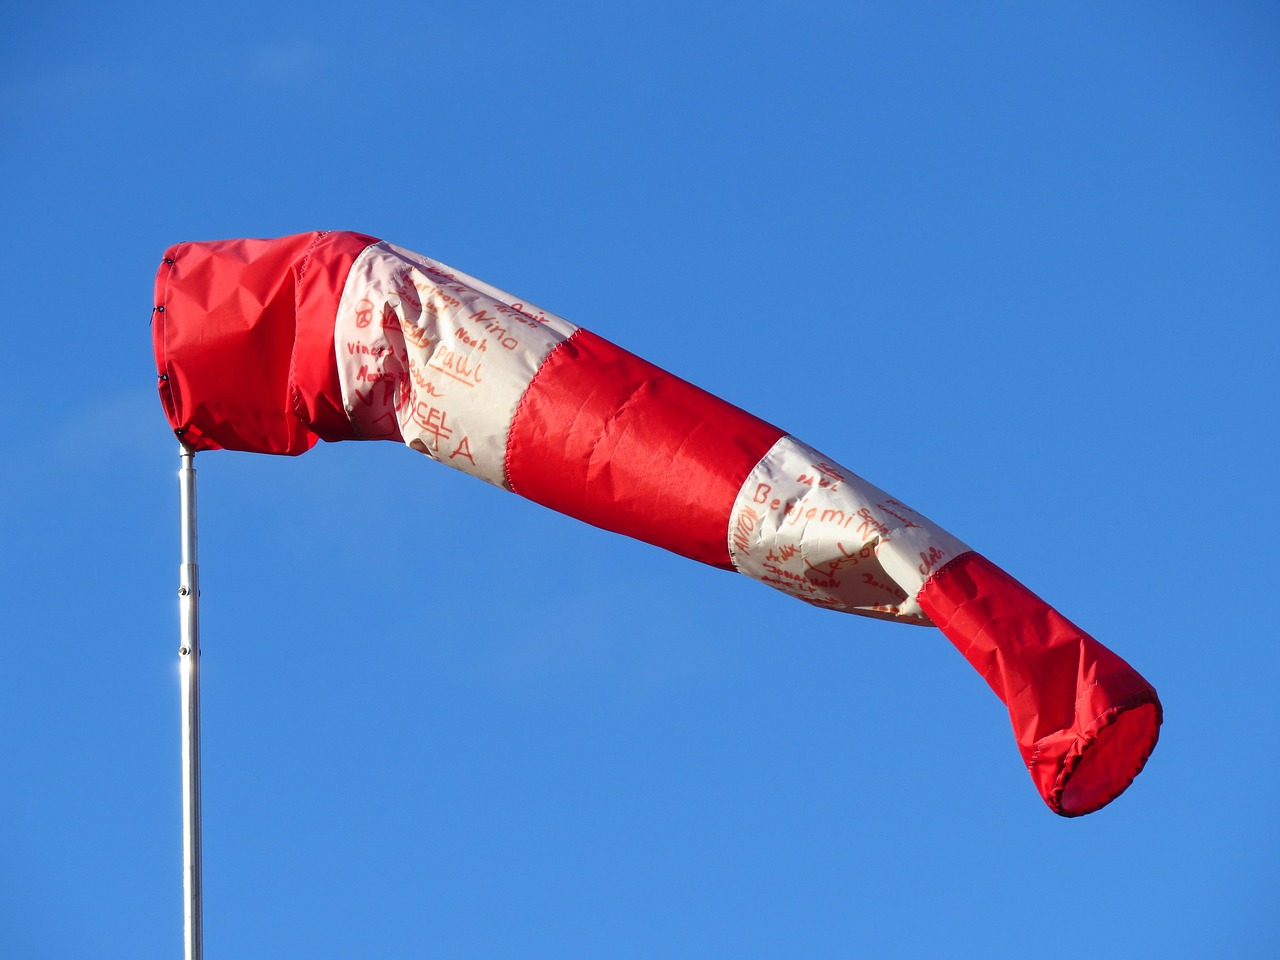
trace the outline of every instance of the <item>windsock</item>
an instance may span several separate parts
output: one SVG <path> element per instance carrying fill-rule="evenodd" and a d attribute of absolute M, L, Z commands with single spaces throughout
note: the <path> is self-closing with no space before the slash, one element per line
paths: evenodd
<path fill-rule="evenodd" d="M 781 430 L 547 311 L 425 256 L 359 233 L 325 231 L 280 238 L 181 243 L 167 250 L 157 275 L 152 327 L 161 401 L 176 434 L 191 451 L 226 449 L 296 456 L 322 440 L 394 440 L 436 460 L 575 518 L 747 576 L 819 608 L 939 627 L 1008 707 L 1018 748 L 1039 793 L 1054 812 L 1073 817 L 1094 811 L 1118 796 L 1141 770 L 1156 743 L 1163 712 L 1154 688 L 1132 667 L 963 542 L 845 466 Z"/>

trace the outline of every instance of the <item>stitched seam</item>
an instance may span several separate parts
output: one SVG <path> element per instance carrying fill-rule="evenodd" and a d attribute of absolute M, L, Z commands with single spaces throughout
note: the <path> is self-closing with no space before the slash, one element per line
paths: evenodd
<path fill-rule="evenodd" d="M 734 571 L 745 576 L 751 576 L 742 570 L 738 562 L 734 544 L 735 518 L 738 511 L 738 504 L 743 497 L 746 486 L 761 464 L 768 460 L 783 442 L 787 440 L 795 440 L 789 434 L 783 433 L 747 472 L 742 481 L 731 505 L 726 522 L 726 538 L 727 552 Z"/>
<path fill-rule="evenodd" d="M 306 418 L 302 409 L 302 396 L 296 380 L 297 336 L 297 319 L 299 315 L 302 284 L 314 251 L 317 247 L 331 231 L 317 231 L 317 235 L 299 262 L 294 291 L 295 323 L 294 344 L 290 354 L 288 381 L 291 410 L 298 422 L 306 426 Z"/>
<path fill-rule="evenodd" d="M 511 466 L 513 455 L 514 439 L 517 433 L 516 426 L 520 419 L 531 391 L 558 352 L 568 343 L 576 339 L 581 328 L 576 328 L 571 335 L 554 346 L 535 372 L 528 385 L 521 395 L 510 422 L 503 461 L 503 481 L 507 489 L 514 493 L 518 493 L 511 480 Z"/>

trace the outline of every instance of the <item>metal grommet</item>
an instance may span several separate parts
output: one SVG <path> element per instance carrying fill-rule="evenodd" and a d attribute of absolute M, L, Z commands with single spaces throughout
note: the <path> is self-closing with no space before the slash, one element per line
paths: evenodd
<path fill-rule="evenodd" d="M 161 313 L 165 312 L 165 307 L 162 305 L 160 305 L 155 308 L 157 312 L 161 312 Z"/>
<path fill-rule="evenodd" d="M 169 378 L 167 374 L 161 374 L 159 375 L 159 379 L 163 381 L 167 381 Z"/>

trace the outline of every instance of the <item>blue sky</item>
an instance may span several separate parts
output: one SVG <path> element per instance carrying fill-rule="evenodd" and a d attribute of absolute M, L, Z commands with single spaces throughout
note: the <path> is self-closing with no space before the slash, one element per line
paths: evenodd
<path fill-rule="evenodd" d="M 1020 765 L 1003 708 L 939 633 L 817 611 L 749 582 L 558 516 L 388 444 L 330 444 L 292 461 L 226 453 L 199 455 L 203 587 L 206 945 L 209 957 L 880 957 L 1271 956 L 1279 933 L 1280 834 L 1274 823 L 1277 656 L 1274 623 L 1277 320 L 1280 316 L 1280 15 L 1270 3 L 1019 3 L 337 4 L 24 5 L 0 34 L 0 161 L 11 427 L 0 438 L 4 663 L 0 673 L 0 956 L 165 958 L 181 951 L 176 452 L 155 396 L 148 326 L 154 268 L 171 242 L 345 228 L 381 236 L 516 292 L 790 430 L 974 545 L 1134 664 L 1160 691 L 1167 713 L 1161 746 L 1130 792 L 1098 814 L 1068 822 L 1047 811 Z"/>

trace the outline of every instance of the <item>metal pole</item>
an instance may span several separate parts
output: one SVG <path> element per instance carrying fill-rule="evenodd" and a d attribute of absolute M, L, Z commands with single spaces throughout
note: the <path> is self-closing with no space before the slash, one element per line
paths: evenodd
<path fill-rule="evenodd" d="M 202 960 L 201 814 L 199 708 L 199 594 L 194 453 L 184 443 L 180 448 L 181 466 L 179 472 L 181 523 L 180 608 L 180 636 L 179 661 L 181 690 L 183 803 L 184 919 L 185 960 Z"/>

